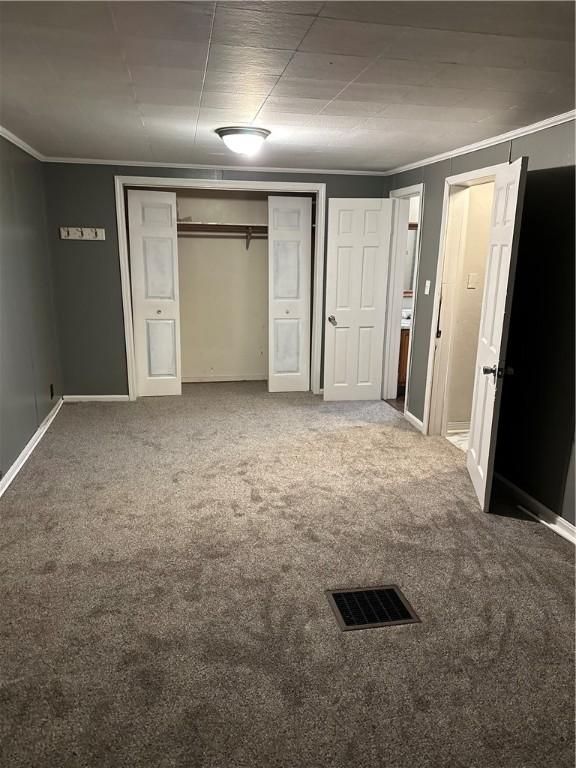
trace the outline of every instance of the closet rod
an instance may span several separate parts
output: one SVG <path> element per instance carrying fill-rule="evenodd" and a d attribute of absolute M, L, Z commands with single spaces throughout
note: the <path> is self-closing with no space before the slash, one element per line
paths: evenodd
<path fill-rule="evenodd" d="M 244 233 L 249 230 L 254 234 L 266 234 L 269 229 L 266 225 L 223 224 L 217 223 L 207 223 L 185 222 L 180 221 L 176 223 L 178 231 L 189 232 L 216 232 L 239 233 Z"/>
<path fill-rule="evenodd" d="M 222 234 L 230 236 L 237 235 L 242 236 L 246 238 L 246 247 L 247 250 L 252 239 L 267 239 L 268 229 L 266 225 L 221 224 L 213 223 L 177 222 L 177 232 L 185 236 L 198 236 L 202 234 Z"/>

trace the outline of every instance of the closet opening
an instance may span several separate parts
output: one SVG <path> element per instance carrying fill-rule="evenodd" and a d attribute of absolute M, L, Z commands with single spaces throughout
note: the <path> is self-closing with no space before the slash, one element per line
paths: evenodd
<path fill-rule="evenodd" d="M 126 185 L 122 188 L 127 239 L 126 260 L 130 289 L 131 338 L 133 353 L 133 396 L 178 395 L 184 383 L 207 382 L 267 381 L 269 392 L 305 391 L 319 387 L 319 355 L 315 341 L 316 305 L 322 305 L 314 286 L 321 285 L 321 264 L 316 263 L 318 206 L 316 192 L 281 190 L 279 194 L 262 189 L 206 188 L 200 186 Z"/>
<path fill-rule="evenodd" d="M 268 198 L 264 193 L 246 192 L 223 192 L 208 190 L 176 190 L 179 276 L 181 369 L 181 383 L 262 380 L 268 379 Z"/>

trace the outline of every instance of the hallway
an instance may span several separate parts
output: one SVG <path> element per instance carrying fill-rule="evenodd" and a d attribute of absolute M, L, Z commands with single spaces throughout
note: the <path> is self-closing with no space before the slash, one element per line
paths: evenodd
<path fill-rule="evenodd" d="M 539 523 L 512 513 L 482 514 L 465 469 L 465 454 L 443 438 L 422 437 L 391 407 L 381 402 L 326 403 L 308 393 L 268 395 L 263 382 L 185 385 L 182 397 L 144 398 L 134 403 L 66 404 L 33 455 L 0 502 L 1 588 L 0 763 L 15 768 L 169 768 L 345 768 L 425 768 L 527 768 L 572 766 L 573 702 L 573 547 Z M 348 633 L 340 632 L 323 592 L 328 588 L 398 583 L 423 623 Z"/>

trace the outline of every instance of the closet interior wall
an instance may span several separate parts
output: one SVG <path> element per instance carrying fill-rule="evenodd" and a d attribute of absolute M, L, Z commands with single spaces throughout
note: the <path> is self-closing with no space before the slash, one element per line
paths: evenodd
<path fill-rule="evenodd" d="M 186 234 L 180 232 L 178 237 L 181 328 L 182 382 L 209 381 L 266 380 L 268 371 L 268 241 L 264 238 L 251 240 L 247 248 L 246 237 L 241 233 Z M 201 190 L 177 190 L 178 221 L 189 223 L 254 225 L 267 226 L 268 209 L 267 194 L 246 192 L 236 193 Z"/>

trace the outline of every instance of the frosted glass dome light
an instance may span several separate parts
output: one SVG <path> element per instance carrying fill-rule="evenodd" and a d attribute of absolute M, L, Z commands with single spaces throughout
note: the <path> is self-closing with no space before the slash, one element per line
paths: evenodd
<path fill-rule="evenodd" d="M 216 132 L 231 151 L 247 156 L 253 156 L 258 152 L 265 140 L 270 135 L 270 131 L 262 128 L 244 127 L 225 127 L 216 129 Z"/>

